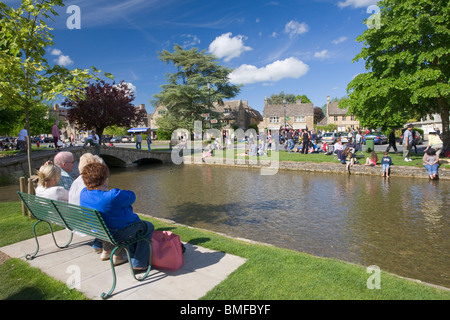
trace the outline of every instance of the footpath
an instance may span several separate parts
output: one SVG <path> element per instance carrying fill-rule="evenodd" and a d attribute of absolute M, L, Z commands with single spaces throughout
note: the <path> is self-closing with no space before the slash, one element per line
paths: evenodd
<path fill-rule="evenodd" d="M 236 269 L 246 262 L 244 258 L 212 250 L 184 242 L 186 249 L 184 256 L 184 264 L 178 271 L 168 271 L 153 269 L 148 277 L 142 282 L 135 280 L 131 274 L 129 262 L 115 267 L 117 277 L 116 288 L 109 300 L 197 300 L 203 296 L 221 282 Z M 40 249 L 38 255 L 32 260 L 26 260 L 24 255 L 35 252 L 36 243 L 34 238 L 0 248 L 1 252 L 12 258 L 19 258 L 28 262 L 30 266 L 38 268 L 50 276 L 85 294 L 89 299 L 100 300 L 102 292 L 108 292 L 112 285 L 113 279 L 109 261 L 101 261 L 99 254 L 93 251 L 91 245 L 93 238 L 74 234 L 73 241 L 67 249 L 57 249 L 50 234 L 38 237 Z M 54 233 L 59 244 L 67 242 L 70 231 L 62 230 Z"/>

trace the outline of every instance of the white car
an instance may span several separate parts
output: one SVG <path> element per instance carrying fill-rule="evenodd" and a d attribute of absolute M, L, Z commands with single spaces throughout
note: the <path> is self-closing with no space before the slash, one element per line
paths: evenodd
<path fill-rule="evenodd" d="M 335 143 L 337 138 L 341 136 L 339 135 L 341 134 L 333 132 L 329 132 L 324 134 L 323 135 L 321 139 L 322 142 L 327 142 L 327 144 L 333 144 Z"/>

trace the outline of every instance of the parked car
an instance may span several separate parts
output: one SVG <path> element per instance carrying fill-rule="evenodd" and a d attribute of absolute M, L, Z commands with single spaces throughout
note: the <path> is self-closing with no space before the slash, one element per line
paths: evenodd
<path fill-rule="evenodd" d="M 53 143 L 54 141 L 53 137 L 44 137 L 43 140 L 44 143 Z"/>
<path fill-rule="evenodd" d="M 130 136 L 122 136 L 122 142 L 124 143 L 128 142 L 132 142 L 134 141 L 134 137 Z"/>
<path fill-rule="evenodd" d="M 117 143 L 122 142 L 122 136 L 117 136 L 112 138 L 109 140 L 111 143 Z"/>
<path fill-rule="evenodd" d="M 374 144 L 386 144 L 388 141 L 388 137 L 380 132 L 371 132 L 363 136 L 362 141 L 363 139 L 363 144 L 366 144 L 366 139 L 367 137 L 375 139 L 374 140 Z"/>
<path fill-rule="evenodd" d="M 344 132 L 340 133 L 341 142 L 343 143 L 347 143 L 348 141 L 348 134 L 347 132 Z"/>
<path fill-rule="evenodd" d="M 335 143 L 337 138 L 340 137 L 340 133 L 330 132 L 323 134 L 323 135 L 321 139 L 322 143 L 325 142 L 327 142 L 327 144 L 333 144 Z"/>
<path fill-rule="evenodd" d="M 111 135 L 102 135 L 102 142 L 105 143 L 110 141 L 111 139 Z"/>

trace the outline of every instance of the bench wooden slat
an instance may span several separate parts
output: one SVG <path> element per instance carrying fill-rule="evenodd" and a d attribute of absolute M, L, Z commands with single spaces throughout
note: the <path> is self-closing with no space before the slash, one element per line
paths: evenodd
<path fill-rule="evenodd" d="M 64 227 L 68 227 L 62 218 L 59 214 L 57 210 L 53 205 L 51 200 L 46 198 L 39 197 L 34 195 L 31 195 L 26 193 L 18 192 L 19 196 L 25 204 L 31 213 L 36 219 L 45 221 Z"/>
<path fill-rule="evenodd" d="M 54 205 L 58 210 L 71 230 L 75 230 L 111 243 L 116 244 L 100 213 L 96 210 L 68 203 L 57 201 L 52 201 Z"/>

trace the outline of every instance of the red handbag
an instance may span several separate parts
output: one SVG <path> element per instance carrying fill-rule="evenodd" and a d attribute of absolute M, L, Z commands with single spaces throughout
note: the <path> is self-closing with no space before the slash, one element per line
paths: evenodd
<path fill-rule="evenodd" d="M 169 231 L 154 231 L 152 238 L 152 267 L 158 269 L 162 269 L 174 271 L 178 270 L 184 263 L 182 245 L 179 236 Z"/>

